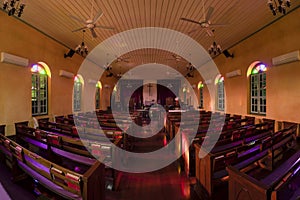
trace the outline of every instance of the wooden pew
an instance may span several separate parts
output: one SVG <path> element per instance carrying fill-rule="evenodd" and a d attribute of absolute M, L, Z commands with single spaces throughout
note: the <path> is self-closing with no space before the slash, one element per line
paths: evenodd
<path fill-rule="evenodd" d="M 101 133 L 103 132 L 96 132 L 96 130 L 92 129 L 85 130 L 84 136 L 80 138 L 75 138 L 61 134 L 53 132 L 46 131 L 38 129 L 36 130 L 32 128 L 25 126 L 19 126 L 17 133 L 16 131 L 17 138 L 36 147 L 41 148 L 48 151 L 47 155 L 50 157 L 54 154 L 60 156 L 65 157 L 75 162 L 80 163 L 86 165 L 92 165 L 95 161 L 95 152 L 98 152 L 98 157 L 105 157 L 102 162 L 107 166 L 107 171 L 111 171 L 111 176 L 107 178 L 109 182 L 105 185 L 108 187 L 112 187 L 111 190 L 117 190 L 120 182 L 120 174 L 110 167 L 113 165 L 111 164 L 117 161 L 120 157 L 115 150 L 115 146 L 121 146 L 122 140 L 122 132 L 120 135 L 120 131 L 116 131 L 115 135 L 111 130 L 104 132 L 110 136 L 116 136 L 111 142 L 107 142 L 107 140 L 101 139 Z M 92 151 L 94 155 L 91 154 Z M 106 137 L 105 135 L 102 137 Z"/>
<path fill-rule="evenodd" d="M 74 125 L 61 123 L 46 121 L 40 121 L 39 124 L 39 128 L 45 130 L 56 132 L 64 134 L 75 137 L 78 137 L 78 133 L 76 127 Z"/>
<path fill-rule="evenodd" d="M 269 135 L 265 135 L 261 138 L 257 138 L 253 141 L 238 147 L 233 145 L 232 144 L 233 148 L 223 148 L 223 146 L 217 147 L 213 149 L 205 157 L 201 159 L 198 157 L 201 146 L 198 144 L 195 145 L 196 153 L 195 155 L 196 159 L 196 176 L 198 183 L 202 185 L 207 191 L 209 195 L 212 195 L 214 184 L 213 185 L 214 180 L 218 180 L 227 176 L 228 174 L 225 169 L 225 166 L 232 165 L 239 169 L 243 169 L 267 156 L 271 156 L 273 160 L 275 153 L 275 145 L 278 148 L 283 146 L 295 140 L 294 133 L 293 131 L 285 130 L 285 134 L 281 135 L 277 134 L 270 134 L 273 132 L 269 131 Z M 203 152 L 206 150 L 202 148 Z M 268 154 L 270 150 L 272 153 Z M 269 136 L 271 139 L 268 139 Z"/>
<path fill-rule="evenodd" d="M 268 127 L 264 127 L 265 129 L 260 128 L 265 124 L 248 125 L 247 123 L 241 126 L 239 125 L 236 126 L 232 124 L 228 124 L 227 121 L 224 125 L 223 130 L 220 135 L 219 139 L 214 146 L 215 146 L 214 151 L 224 151 L 227 149 L 244 145 L 247 146 L 250 142 L 267 136 L 272 132 L 268 132 Z M 206 134 L 208 127 L 207 125 L 203 130 L 200 125 L 198 128 L 199 133 L 194 134 L 194 130 L 190 130 L 187 128 L 180 128 L 180 133 L 181 133 L 176 141 L 176 153 L 182 154 L 183 162 L 185 162 L 181 164 L 187 176 L 195 177 L 195 149 L 194 144 L 198 143 L 201 145 L 205 137 L 209 137 Z M 221 131 L 217 125 L 214 129 Z M 210 127 L 213 129 L 215 127 Z"/>
<path fill-rule="evenodd" d="M 251 176 L 245 172 L 243 172 L 233 166 L 228 166 L 227 169 L 229 176 L 229 200 L 248 200 L 252 199 L 269 200 L 281 200 L 300 199 L 300 191 L 299 182 L 297 188 L 291 185 L 293 178 L 299 176 L 300 162 L 300 152 L 299 150 L 288 158 L 276 168 L 266 175 L 265 177 L 258 179 Z"/>
<path fill-rule="evenodd" d="M 272 131 L 267 130 L 266 132 L 263 132 L 258 135 L 252 137 L 254 140 L 248 140 L 248 144 L 243 141 L 235 141 L 230 144 L 226 144 L 221 146 L 217 146 L 203 158 L 201 159 L 198 157 L 201 146 L 198 144 L 194 145 L 196 150 L 195 152 L 196 162 L 196 177 L 200 184 L 202 184 L 207 191 L 210 196 L 213 191 L 213 182 L 222 178 L 228 175 L 225 169 L 226 166 L 231 165 L 235 165 L 240 169 L 244 168 L 252 163 L 257 161 L 268 155 L 268 149 L 261 147 L 262 140 L 272 135 Z M 206 150 L 202 148 L 203 152 Z"/>
<path fill-rule="evenodd" d="M 104 182 L 104 165 L 97 161 L 85 172 L 82 174 L 80 174 L 49 161 L 21 146 L 15 142 L 4 136 L 0 135 L 0 151 L 5 154 L 11 157 L 15 161 L 11 163 L 14 164 L 13 169 L 19 168 L 46 188 L 50 190 L 63 198 L 68 199 L 82 199 L 84 200 L 105 199 Z M 13 175 L 14 176 L 20 175 L 15 172 Z"/>
<path fill-rule="evenodd" d="M 6 135 L 5 134 L 5 129 L 6 125 L 0 125 L 0 134 Z"/>

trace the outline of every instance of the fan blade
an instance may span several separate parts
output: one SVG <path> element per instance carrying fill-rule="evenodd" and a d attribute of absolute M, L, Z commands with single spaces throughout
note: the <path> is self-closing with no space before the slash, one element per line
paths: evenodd
<path fill-rule="evenodd" d="M 229 25 L 227 24 L 211 24 L 208 26 L 213 27 L 223 27 Z"/>
<path fill-rule="evenodd" d="M 71 32 L 74 32 L 80 31 L 86 29 L 87 29 L 87 27 L 83 27 L 76 29 Z"/>
<path fill-rule="evenodd" d="M 180 20 L 182 20 L 194 23 L 201 25 L 201 23 L 200 22 L 189 19 L 185 18 L 180 18 Z"/>
<path fill-rule="evenodd" d="M 206 30 L 207 34 L 211 37 L 215 36 L 214 35 L 213 31 L 209 28 L 206 28 Z"/>
<path fill-rule="evenodd" d="M 214 8 L 213 7 L 209 7 L 207 12 L 206 19 L 204 20 L 209 21 L 209 19 L 210 19 L 212 14 L 214 10 Z"/>
<path fill-rule="evenodd" d="M 95 28 L 99 28 L 103 29 L 114 30 L 115 28 L 114 27 L 110 27 L 97 25 L 96 27 L 95 25 Z"/>
<path fill-rule="evenodd" d="M 93 20 L 93 23 L 95 23 L 100 19 L 103 14 L 104 13 L 100 10 L 97 14 L 97 16 L 96 14 Z"/>
<path fill-rule="evenodd" d="M 85 21 L 78 18 L 72 15 L 70 15 L 70 18 L 74 19 L 74 20 L 84 24 L 86 24 L 86 22 Z"/>
<path fill-rule="evenodd" d="M 199 29 L 194 29 L 190 31 L 187 33 L 190 34 L 198 30 Z"/>
<path fill-rule="evenodd" d="M 125 59 L 121 58 L 117 58 L 117 59 L 116 63 L 123 62 L 129 63 L 129 61 Z"/>
<path fill-rule="evenodd" d="M 93 38 L 97 38 L 97 35 L 94 29 L 92 29 L 94 28 L 90 29 L 91 33 L 93 37 Z"/>

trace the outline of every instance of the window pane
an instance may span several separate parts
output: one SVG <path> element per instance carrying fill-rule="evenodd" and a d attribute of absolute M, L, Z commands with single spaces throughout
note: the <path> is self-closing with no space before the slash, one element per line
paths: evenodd
<path fill-rule="evenodd" d="M 217 98 L 217 106 L 218 110 L 224 110 L 224 84 L 223 82 L 219 82 L 217 86 L 218 87 L 217 90 L 218 94 L 217 95 L 218 100 Z"/>
<path fill-rule="evenodd" d="M 98 88 L 96 88 L 96 92 L 95 99 L 96 107 L 95 105 L 96 109 L 100 109 L 100 89 Z"/>
<path fill-rule="evenodd" d="M 264 114 L 266 113 L 266 75 L 265 71 L 259 71 L 255 72 L 257 73 L 251 74 L 250 79 L 250 91 L 251 99 L 250 103 L 251 113 Z"/>
<path fill-rule="evenodd" d="M 82 86 L 81 82 L 75 82 L 74 85 L 74 103 L 73 101 L 74 107 L 74 111 L 79 111 L 81 108 L 81 88 Z"/>
<path fill-rule="evenodd" d="M 40 74 L 36 72 L 33 72 L 32 75 L 32 86 L 31 90 L 32 104 L 32 115 L 36 115 L 47 114 L 47 103 L 48 99 L 47 90 L 48 87 L 47 82 L 47 75 L 43 74 Z"/>

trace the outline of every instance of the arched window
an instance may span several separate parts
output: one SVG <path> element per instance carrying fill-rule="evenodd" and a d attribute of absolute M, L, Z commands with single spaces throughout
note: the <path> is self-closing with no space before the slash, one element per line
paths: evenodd
<path fill-rule="evenodd" d="M 251 97 L 250 104 L 250 112 L 254 114 L 261 114 L 265 115 L 266 113 L 266 73 L 267 69 L 266 65 L 260 62 L 259 62 L 254 65 L 255 66 L 250 66 L 251 71 L 250 78 L 250 99 Z"/>
<path fill-rule="evenodd" d="M 203 108 L 204 107 L 203 100 L 203 91 L 204 85 L 201 81 L 198 83 L 199 97 L 199 108 Z"/>
<path fill-rule="evenodd" d="M 183 103 L 186 104 L 187 104 L 187 89 L 186 85 L 184 85 L 182 90 L 183 92 Z"/>
<path fill-rule="evenodd" d="M 43 65 L 39 63 L 38 64 L 34 64 L 31 68 L 31 73 L 32 73 L 31 77 L 32 83 L 31 91 L 32 107 L 32 115 L 35 116 L 40 115 L 44 115 L 48 114 L 48 76 L 47 71 Z"/>
<path fill-rule="evenodd" d="M 76 111 L 80 111 L 81 109 L 81 101 L 82 89 L 83 81 L 81 77 L 79 76 L 81 75 L 77 75 L 76 77 L 75 75 L 74 81 L 74 85 L 73 102 L 73 110 Z"/>
<path fill-rule="evenodd" d="M 95 107 L 96 109 L 100 109 L 100 92 L 102 88 L 102 85 L 100 81 L 98 81 L 96 85 L 95 101 Z"/>
<path fill-rule="evenodd" d="M 217 110 L 224 111 L 225 105 L 225 101 L 224 96 L 225 98 L 224 89 L 224 77 L 220 76 L 218 76 L 216 80 L 217 90 Z"/>

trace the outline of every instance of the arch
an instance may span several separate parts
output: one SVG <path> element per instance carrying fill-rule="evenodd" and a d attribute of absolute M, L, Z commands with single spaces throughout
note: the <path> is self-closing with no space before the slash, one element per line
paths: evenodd
<path fill-rule="evenodd" d="M 198 86 L 197 84 L 198 89 L 205 87 L 204 86 L 203 82 L 201 81 L 199 81 Z"/>
<path fill-rule="evenodd" d="M 99 81 L 97 81 L 96 86 L 97 88 L 102 89 L 102 83 Z"/>
<path fill-rule="evenodd" d="M 39 65 L 43 66 L 44 70 L 45 69 L 47 76 L 51 78 L 51 72 L 49 66 L 44 62 L 40 62 L 42 61 L 36 63 L 40 64 Z"/>
<path fill-rule="evenodd" d="M 256 68 L 259 64 L 263 64 L 263 62 L 259 61 L 255 61 L 251 63 L 247 70 L 247 79 L 252 73 L 254 68 Z"/>
<path fill-rule="evenodd" d="M 220 74 L 219 73 L 216 77 L 214 82 L 215 84 L 216 85 L 221 82 L 224 82 L 224 77 Z"/>
<path fill-rule="evenodd" d="M 74 82 L 80 82 L 83 86 L 84 84 L 84 80 L 82 76 L 83 75 L 77 74 L 74 78 Z"/>

